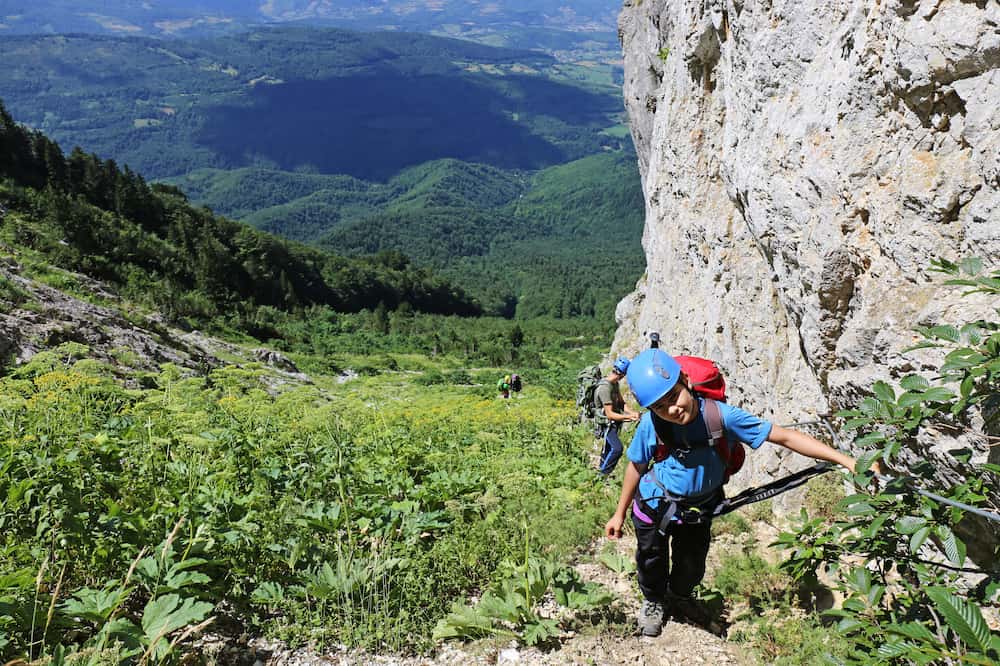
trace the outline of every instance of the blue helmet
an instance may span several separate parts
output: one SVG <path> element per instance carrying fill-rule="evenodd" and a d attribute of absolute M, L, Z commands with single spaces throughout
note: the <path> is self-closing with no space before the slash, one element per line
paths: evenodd
<path fill-rule="evenodd" d="M 659 349 L 649 349 L 639 354 L 628 367 L 627 376 L 629 387 L 637 400 L 642 407 L 647 408 L 673 389 L 679 379 L 681 372 L 681 368 L 678 362 L 670 355 Z"/>
<path fill-rule="evenodd" d="M 615 372 L 621 375 L 625 375 L 630 365 L 630 362 L 628 358 L 623 356 L 618 358 L 614 363 L 612 367 Z"/>

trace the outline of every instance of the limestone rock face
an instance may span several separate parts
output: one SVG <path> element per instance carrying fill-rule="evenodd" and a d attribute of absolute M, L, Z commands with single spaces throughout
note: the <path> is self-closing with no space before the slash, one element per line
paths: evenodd
<path fill-rule="evenodd" d="M 991 267 L 1000 263 L 1000 2 L 986 0 L 626 0 L 618 22 L 625 63 L 625 94 L 646 200 L 645 251 L 649 267 L 633 293 L 619 304 L 615 352 L 634 353 L 647 346 L 643 336 L 656 329 L 670 352 L 705 355 L 717 360 L 732 382 L 732 401 L 779 423 L 807 420 L 849 405 L 877 379 L 891 380 L 934 367 L 934 356 L 901 352 L 915 340 L 912 330 L 922 324 L 972 321 L 998 304 L 964 297 L 927 271 L 931 257 L 982 257 Z M 740 479 L 745 484 L 793 463 L 772 451 L 749 457 L 753 472 Z M 918 455 L 953 465 L 943 446 L 930 441 Z M 972 437 L 977 462 L 987 459 L 986 439 Z"/>

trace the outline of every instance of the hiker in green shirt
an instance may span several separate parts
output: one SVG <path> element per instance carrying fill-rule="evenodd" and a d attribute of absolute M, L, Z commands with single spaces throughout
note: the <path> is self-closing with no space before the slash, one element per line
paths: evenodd
<path fill-rule="evenodd" d="M 611 372 L 597 384 L 594 395 L 594 403 L 597 421 L 600 428 L 600 436 L 604 443 L 600 459 L 599 473 L 606 477 L 612 473 L 623 452 L 623 447 L 619 435 L 619 431 L 624 423 L 638 421 L 641 416 L 626 405 L 620 391 L 619 382 L 625 375 L 629 365 L 629 360 L 621 356 L 613 365 Z"/>

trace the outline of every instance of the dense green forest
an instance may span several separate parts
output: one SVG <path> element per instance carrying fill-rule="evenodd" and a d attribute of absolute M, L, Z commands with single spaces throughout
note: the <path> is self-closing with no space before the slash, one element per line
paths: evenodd
<path fill-rule="evenodd" d="M 24 217 L 5 216 L 4 235 L 12 243 L 35 252 L 49 262 L 105 280 L 140 301 L 150 301 L 173 317 L 191 317 L 204 320 L 226 312 L 250 312 L 263 305 L 285 310 L 325 304 L 338 310 L 355 311 L 382 305 L 394 309 L 403 304 L 418 311 L 477 315 L 481 309 L 466 293 L 423 269 L 412 268 L 405 257 L 391 251 L 370 259 L 347 259 L 285 241 L 191 206 L 180 191 L 170 186 L 148 186 L 140 175 L 77 149 L 67 156 L 48 137 L 18 125 L 0 104 L 0 201 L 8 211 L 27 213 Z"/>
<path fill-rule="evenodd" d="M 378 213 L 337 225 L 319 244 L 339 252 L 369 254 L 393 249 L 407 253 L 415 262 L 435 268 L 477 294 L 490 311 L 522 317 L 549 315 L 558 317 L 593 316 L 612 318 L 614 307 L 646 268 L 641 245 L 644 207 L 641 187 L 635 175 L 634 156 L 623 152 L 596 155 L 541 171 L 527 179 L 524 187 L 485 186 L 487 192 L 519 192 L 502 205 L 488 208 L 476 199 L 474 187 L 483 184 L 479 181 L 444 177 L 423 179 L 426 186 L 407 197 L 401 197 Z"/>
<path fill-rule="evenodd" d="M 538 169 L 623 144 L 620 139 L 603 131 L 616 124 L 622 111 L 619 92 L 610 82 L 580 81 L 575 74 L 562 75 L 556 59 L 536 51 L 500 49 L 464 41 L 407 33 L 357 33 L 331 29 L 272 28 L 239 35 L 187 41 L 83 35 L 9 36 L 0 41 L 0 89 L 12 114 L 66 146 L 78 145 L 126 164 L 149 179 L 184 174 L 200 167 L 234 168 L 257 166 L 385 180 L 406 167 L 441 158 L 455 158 L 507 168 Z"/>
<path fill-rule="evenodd" d="M 335 252 L 361 255 L 396 250 L 452 279 L 483 302 L 486 311 L 506 316 L 595 316 L 611 318 L 615 305 L 645 270 L 641 241 L 644 206 L 633 153 L 610 151 L 532 173 L 505 170 L 453 160 L 435 161 L 408 169 L 383 184 L 346 177 L 244 169 L 233 171 L 203 170 L 172 180 L 196 201 L 275 234 L 318 244 Z"/>

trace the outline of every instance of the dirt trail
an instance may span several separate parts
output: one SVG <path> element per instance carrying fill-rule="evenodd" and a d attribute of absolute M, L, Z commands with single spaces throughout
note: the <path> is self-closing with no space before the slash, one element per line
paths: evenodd
<path fill-rule="evenodd" d="M 252 666 L 456 666 L 469 664 L 496 665 L 630 665 L 644 666 L 717 664 L 739 666 L 749 666 L 756 661 L 739 646 L 694 625 L 668 620 L 657 638 L 640 637 L 633 629 L 641 600 L 634 586 L 633 574 L 615 572 L 587 557 L 577 567 L 583 579 L 604 585 L 619 597 L 614 607 L 625 619 L 626 625 L 598 634 L 589 631 L 563 638 L 558 648 L 546 651 L 499 641 L 480 641 L 466 644 L 451 642 L 444 644 L 437 654 L 431 657 L 406 657 L 341 650 L 319 653 L 305 649 L 292 650 L 277 642 L 255 639 L 240 647 L 213 642 L 210 636 L 204 640 L 204 651 L 218 653 L 216 663 Z M 611 544 L 623 557 L 632 558 L 635 546 L 634 536 L 627 536 Z M 604 538 L 595 543 L 594 553 L 609 548 Z"/>

